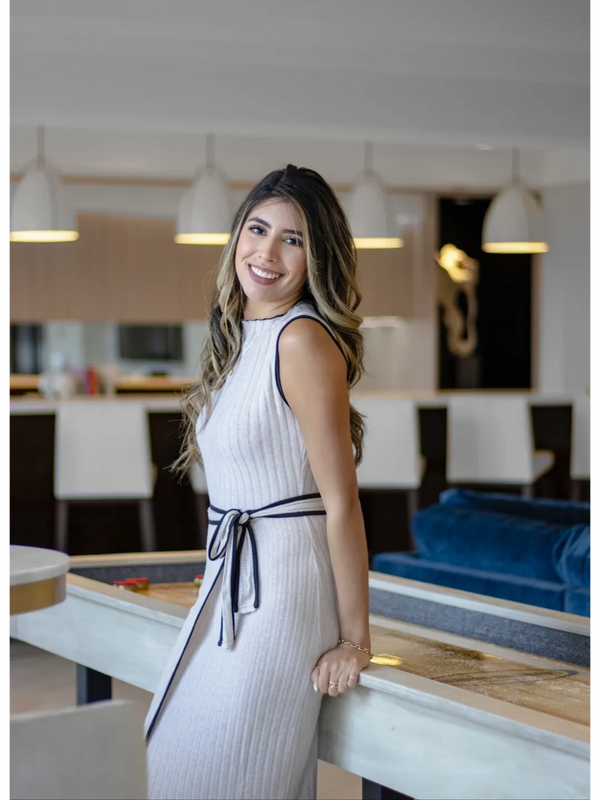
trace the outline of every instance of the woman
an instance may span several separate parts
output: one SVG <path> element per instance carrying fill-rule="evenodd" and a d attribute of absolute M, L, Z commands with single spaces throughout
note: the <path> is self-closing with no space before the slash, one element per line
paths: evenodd
<path fill-rule="evenodd" d="M 184 399 L 187 422 L 186 448 L 173 467 L 183 471 L 196 459 L 204 466 L 210 499 L 207 562 L 199 597 L 184 624 L 146 718 L 149 798 L 272 799 L 316 797 L 318 715 L 323 694 L 335 697 L 356 686 L 359 673 L 369 665 L 368 558 L 355 469 L 362 456 L 363 422 L 349 402 L 349 390 L 362 374 L 363 343 L 355 310 L 361 299 L 356 280 L 356 256 L 347 220 L 331 188 L 316 171 L 290 166 L 269 174 L 252 190 L 237 213 L 219 269 L 207 340 L 202 354 L 200 383 Z"/>

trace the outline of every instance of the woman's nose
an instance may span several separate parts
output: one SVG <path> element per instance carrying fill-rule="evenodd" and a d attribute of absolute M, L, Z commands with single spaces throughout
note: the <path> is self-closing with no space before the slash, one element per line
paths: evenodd
<path fill-rule="evenodd" d="M 277 242 L 273 239 L 268 240 L 265 238 L 261 244 L 262 245 L 259 251 L 263 259 L 270 262 L 277 261 L 279 257 L 278 250 L 278 246 Z"/>

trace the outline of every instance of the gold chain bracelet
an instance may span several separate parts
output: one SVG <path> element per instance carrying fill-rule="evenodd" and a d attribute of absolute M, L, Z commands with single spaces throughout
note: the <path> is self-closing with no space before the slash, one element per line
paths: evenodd
<path fill-rule="evenodd" d="M 343 644 L 347 644 L 368 654 L 371 659 L 373 657 L 373 653 L 368 650 L 368 649 L 349 641 L 339 638 L 338 645 Z"/>

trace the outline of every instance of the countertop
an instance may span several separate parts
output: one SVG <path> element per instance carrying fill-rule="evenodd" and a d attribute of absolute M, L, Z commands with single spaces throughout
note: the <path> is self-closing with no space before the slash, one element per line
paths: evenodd
<path fill-rule="evenodd" d="M 151 394 L 131 392 L 127 394 L 114 396 L 98 395 L 78 396 L 69 402 L 99 403 L 106 402 L 141 402 L 148 412 L 181 412 L 181 396 L 173 392 L 152 392 Z M 457 392 L 448 391 L 444 392 L 428 391 L 417 391 L 351 392 L 351 399 L 362 397 L 381 397 L 413 399 L 419 408 L 445 408 L 449 398 Z M 54 414 L 61 403 L 68 401 L 47 400 L 40 396 L 22 396 L 10 398 L 10 413 L 24 415 Z M 568 405 L 573 404 L 575 395 L 571 393 L 546 393 L 511 390 L 502 393 L 526 397 L 532 406 L 545 406 Z M 501 392 L 480 390 L 473 393 L 483 396 Z"/>
<path fill-rule="evenodd" d="M 134 375 L 120 377 L 116 383 L 116 390 L 129 392 L 142 391 L 184 391 L 194 383 L 194 378 L 183 376 L 145 376 Z M 34 374 L 29 375 L 21 374 L 10 374 L 10 391 L 38 391 L 39 376 Z"/>

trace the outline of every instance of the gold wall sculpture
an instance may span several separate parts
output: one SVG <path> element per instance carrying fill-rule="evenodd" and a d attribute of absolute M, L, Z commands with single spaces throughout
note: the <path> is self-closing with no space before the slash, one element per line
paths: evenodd
<path fill-rule="evenodd" d="M 479 276 L 479 262 L 451 244 L 445 244 L 436 255 L 436 260 L 439 266 L 438 272 L 437 289 L 438 302 L 443 308 L 443 322 L 446 329 L 447 346 L 452 354 L 461 358 L 465 358 L 473 354 L 477 346 L 478 341 L 476 325 L 478 306 L 476 292 Z M 468 307 L 466 317 L 458 304 L 458 298 L 461 291 L 466 295 Z"/>

